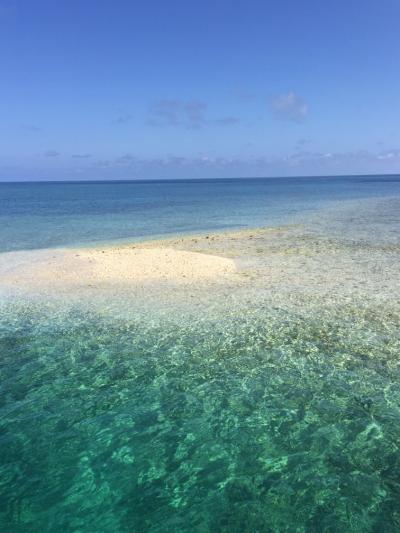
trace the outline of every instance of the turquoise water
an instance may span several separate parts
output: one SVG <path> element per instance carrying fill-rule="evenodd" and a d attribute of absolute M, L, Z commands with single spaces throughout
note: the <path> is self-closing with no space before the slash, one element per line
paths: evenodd
<path fill-rule="evenodd" d="M 195 181 L 117 182 L 5 183 L 0 183 L 0 251 L 29 249 L 112 241 L 120 239 L 136 239 L 180 233 L 192 233 L 233 228 L 279 225 L 298 221 L 313 211 L 339 201 L 396 196 L 400 196 L 400 176 L 386 177 L 345 177 L 323 178 L 213 180 Z"/>
<path fill-rule="evenodd" d="M 340 317 L 305 319 L 277 311 L 245 316 L 230 322 L 157 326 L 139 321 L 113 321 L 91 314 L 70 313 L 60 317 L 23 308 L 9 313 L 1 324 L 1 531 L 83 531 L 87 532 L 162 531 L 265 531 L 398 531 L 400 526 L 399 498 L 400 486 L 400 413 L 399 322 L 384 325 L 384 319 L 356 309 L 341 310 Z M 354 327 L 345 323 L 350 316 Z"/>
<path fill-rule="evenodd" d="M 248 301 L 238 293 L 238 304 L 219 302 L 214 313 L 202 307 L 196 320 L 172 308 L 161 318 L 147 312 L 118 314 L 92 306 L 23 300 L 2 302 L 0 314 L 0 531 L 9 532 L 241 532 L 400 532 L 400 318 L 396 287 L 380 285 L 375 294 L 343 292 L 322 299 L 316 286 L 302 302 L 300 297 L 262 293 Z M 299 216 L 310 220 L 311 241 L 304 257 L 325 245 L 339 255 L 317 256 L 336 267 L 343 256 L 356 273 L 363 262 L 372 261 L 378 283 L 399 259 L 399 181 L 360 180 L 293 183 L 272 184 L 278 191 L 265 193 L 269 186 L 256 181 L 252 199 L 240 196 L 249 184 L 240 184 L 241 193 L 230 191 L 206 205 L 206 191 L 215 184 L 185 184 L 176 184 L 177 189 L 194 187 L 190 192 L 211 215 L 200 222 L 193 216 L 193 230 L 249 225 L 260 217 L 265 224 Z M 139 213 L 116 215 L 115 201 L 108 215 L 112 231 L 101 235 L 100 200 L 88 200 L 89 185 L 75 185 L 63 196 L 69 185 L 55 184 L 36 190 L 34 185 L 7 185 L 5 189 L 24 191 L 7 204 L 10 228 L 18 219 L 18 208 L 23 222 L 31 217 L 33 227 L 22 230 L 22 221 L 12 228 L 13 244 L 3 236 L 3 250 L 128 237 L 127 219 L 140 220 Z M 190 218 L 187 192 L 180 205 L 187 205 L 184 217 L 165 215 L 166 226 L 157 228 L 151 235 L 177 231 L 178 221 Z M 70 206 L 62 214 L 49 198 L 56 195 Z M 151 219 L 142 222 L 144 229 L 130 235 L 139 238 L 151 229 Z M 75 221 L 90 220 L 91 235 Z M 170 213 L 160 200 L 154 212 Z M 169 205 L 178 205 L 177 194 L 170 192 Z M 241 214 L 230 219 L 235 205 Z"/>

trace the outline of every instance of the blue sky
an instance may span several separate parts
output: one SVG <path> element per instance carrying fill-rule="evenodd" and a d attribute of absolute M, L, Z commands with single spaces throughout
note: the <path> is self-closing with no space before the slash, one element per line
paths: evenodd
<path fill-rule="evenodd" d="M 346 0 L 207 1 L 49 0 L 0 0 L 0 180 L 61 179 L 183 178 L 310 175 L 360 173 L 400 173 L 400 2 L 396 0 Z"/>

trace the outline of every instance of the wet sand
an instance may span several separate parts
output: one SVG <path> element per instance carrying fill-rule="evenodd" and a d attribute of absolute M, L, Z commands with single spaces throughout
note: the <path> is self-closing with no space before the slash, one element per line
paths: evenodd
<path fill-rule="evenodd" d="M 28 294 L 47 298 L 61 297 L 65 299 L 93 302 L 96 297 L 119 306 L 134 307 L 191 307 L 195 313 L 213 307 L 241 310 L 259 306 L 262 301 L 287 307 L 297 307 L 302 314 L 310 308 L 360 303 L 398 307 L 396 295 L 400 288 L 398 269 L 399 250 L 397 246 L 377 247 L 371 244 L 349 243 L 319 235 L 301 226 L 290 226 L 278 228 L 263 228 L 199 235 L 180 236 L 175 238 L 117 245 L 4 253 L 0 257 L 0 291 L 24 296 Z"/>

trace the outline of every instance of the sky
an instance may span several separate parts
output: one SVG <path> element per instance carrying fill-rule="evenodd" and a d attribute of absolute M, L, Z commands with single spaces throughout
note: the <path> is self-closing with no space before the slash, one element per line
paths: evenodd
<path fill-rule="evenodd" d="M 392 173 L 400 173 L 400 0 L 212 0 L 193 1 L 77 0 L 0 0 L 0 180 L 168 179 Z"/>

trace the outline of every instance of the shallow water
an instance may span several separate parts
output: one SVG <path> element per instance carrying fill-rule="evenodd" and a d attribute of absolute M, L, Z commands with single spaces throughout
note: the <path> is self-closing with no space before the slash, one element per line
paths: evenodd
<path fill-rule="evenodd" d="M 300 221 L 316 210 L 343 201 L 400 196 L 400 176 L 384 177 L 365 177 L 299 178 L 277 179 L 254 179 L 140 182 L 86 182 L 0 183 L 0 251 L 18 250 L 77 245 L 128 239 L 139 239 L 181 233 L 192 233 L 225 229 L 286 224 Z"/>
<path fill-rule="evenodd" d="M 253 252 L 263 251 L 258 264 L 263 274 L 239 286 L 194 292 L 196 299 L 179 308 L 178 297 L 165 299 L 158 314 L 153 294 L 150 307 L 132 299 L 129 294 L 89 301 L 7 299 L 0 306 L 0 531 L 11 532 L 215 532 L 396 532 L 400 530 L 400 312 L 398 299 L 399 199 L 391 190 L 390 196 L 332 203 L 308 216 L 306 228 L 276 234 L 272 240 L 253 244 Z M 281 267 L 283 275 L 275 277 L 273 287 L 264 282 L 264 275 L 271 280 Z"/>
<path fill-rule="evenodd" d="M 306 319 L 276 308 L 218 322 L 206 321 L 194 325 L 171 323 L 157 324 L 141 319 L 114 322 L 112 318 L 73 310 L 58 315 L 25 307 L 7 312 L 1 322 L 1 531 L 248 531 L 398 531 L 400 524 L 398 501 L 400 490 L 400 411 L 399 324 L 389 316 L 357 307 Z"/>

